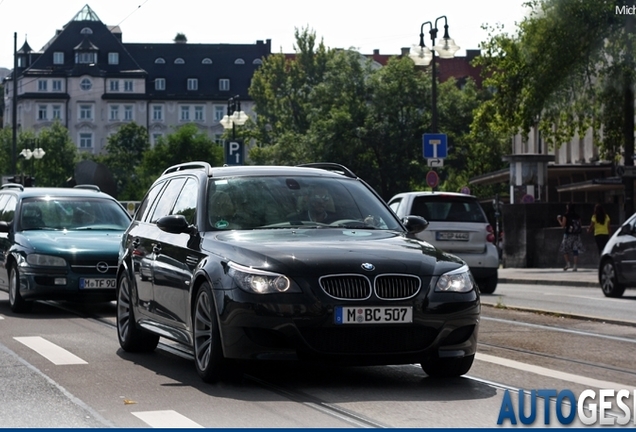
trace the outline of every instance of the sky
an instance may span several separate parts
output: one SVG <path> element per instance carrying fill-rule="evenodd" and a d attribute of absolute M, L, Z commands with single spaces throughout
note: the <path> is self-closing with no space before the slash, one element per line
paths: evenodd
<path fill-rule="evenodd" d="M 513 34 L 527 11 L 521 4 L 527 0 L 405 0 L 395 3 L 376 0 L 242 0 L 238 1 L 194 0 L 168 1 L 164 0 L 0 0 L 0 67 L 11 69 L 13 65 L 14 34 L 17 34 L 17 49 L 22 46 L 26 38 L 31 48 L 38 51 L 87 3 L 105 25 L 120 25 L 123 41 L 127 43 L 153 42 L 158 43 L 171 43 L 177 33 L 185 34 L 189 43 L 203 43 L 254 44 L 258 40 L 271 39 L 272 52 L 294 53 L 295 29 L 309 29 L 330 48 L 354 48 L 364 54 L 370 54 L 377 49 L 382 54 L 399 54 L 402 48 L 418 44 L 422 23 L 437 20 L 440 31 L 437 38 L 443 36 L 444 19 L 436 18 L 446 16 L 449 27 L 449 35 L 461 49 L 456 55 L 463 56 L 467 49 L 478 49 L 481 42 L 487 39 L 487 33 L 481 25 L 503 24 L 505 32 Z M 425 41 L 430 48 L 430 38 Z"/>

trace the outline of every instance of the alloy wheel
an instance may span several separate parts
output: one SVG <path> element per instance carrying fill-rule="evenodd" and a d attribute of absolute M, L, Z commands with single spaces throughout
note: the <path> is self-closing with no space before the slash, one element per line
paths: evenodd
<path fill-rule="evenodd" d="M 194 335 L 195 355 L 198 366 L 200 370 L 206 370 L 211 358 L 212 336 L 211 304 L 207 291 L 202 291 L 197 298 L 195 310 Z"/>

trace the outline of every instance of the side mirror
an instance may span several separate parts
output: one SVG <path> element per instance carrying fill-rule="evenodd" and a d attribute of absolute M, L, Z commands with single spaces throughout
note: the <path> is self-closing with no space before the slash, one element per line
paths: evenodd
<path fill-rule="evenodd" d="M 402 222 L 406 228 L 409 234 L 416 234 L 426 229 L 429 223 L 426 219 L 420 216 L 409 215 L 402 219 Z"/>
<path fill-rule="evenodd" d="M 619 235 L 629 235 L 632 233 L 632 229 L 631 225 L 627 224 L 625 224 L 620 228 Z"/>
<path fill-rule="evenodd" d="M 161 218 L 157 220 L 157 225 L 161 230 L 169 233 L 176 234 L 184 233 L 193 234 L 194 230 L 193 226 L 189 224 L 183 215 L 168 215 Z"/>
<path fill-rule="evenodd" d="M 2 233 L 6 233 L 10 232 L 11 224 L 5 221 L 0 221 L 0 232 Z"/>

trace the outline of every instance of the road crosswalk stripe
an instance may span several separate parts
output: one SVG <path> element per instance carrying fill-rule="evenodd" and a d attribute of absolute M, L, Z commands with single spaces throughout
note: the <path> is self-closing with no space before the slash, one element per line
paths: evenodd
<path fill-rule="evenodd" d="M 131 413 L 153 428 L 202 428 L 204 427 L 177 412 L 172 410 L 164 410 L 160 411 L 153 411 L 133 412 Z"/>
<path fill-rule="evenodd" d="M 57 365 L 88 364 L 87 362 L 61 347 L 39 336 L 32 337 L 14 337 L 14 339 L 32 349 L 53 363 Z"/>

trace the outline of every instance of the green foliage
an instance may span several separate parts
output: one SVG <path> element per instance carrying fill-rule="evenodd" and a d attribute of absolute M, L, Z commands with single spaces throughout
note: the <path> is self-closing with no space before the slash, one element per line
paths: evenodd
<path fill-rule="evenodd" d="M 577 134 L 584 135 L 591 126 L 603 158 L 614 159 L 620 152 L 621 139 L 619 135 L 622 127 L 624 113 L 619 101 L 624 91 L 624 83 L 632 81 L 634 72 L 632 38 L 625 29 L 629 16 L 616 13 L 616 8 L 630 4 L 615 0 L 582 1 L 578 0 L 535 0 L 527 3 L 531 13 L 519 25 L 517 33 L 512 35 L 506 33 L 492 34 L 483 47 L 483 53 L 476 63 L 483 66 L 486 78 L 484 85 L 494 89 L 494 97 L 482 111 L 482 122 L 486 122 L 491 129 L 512 135 L 519 131 L 527 134 L 531 127 L 538 126 L 545 140 L 554 148 L 569 141 Z"/>
<path fill-rule="evenodd" d="M 135 168 L 141 163 L 144 153 L 150 149 L 148 134 L 146 128 L 135 123 L 131 122 L 124 125 L 114 134 L 108 137 L 108 142 L 105 148 L 106 154 L 97 160 L 104 164 L 110 171 L 113 175 L 117 186 L 117 195 L 120 200 L 133 200 L 137 199 Z"/>
<path fill-rule="evenodd" d="M 161 174 L 164 170 L 173 165 L 193 161 L 205 161 L 214 166 L 223 165 L 223 151 L 222 147 L 213 142 L 204 132 L 200 131 L 195 124 L 190 123 L 177 128 L 174 132 L 159 140 L 153 148 L 144 152 L 140 163 L 135 171 L 135 175 L 130 181 L 126 189 L 128 193 L 127 197 L 132 200 L 140 200 L 149 187 Z"/>
<path fill-rule="evenodd" d="M 42 159 L 38 161 L 32 159 L 34 166 L 34 172 L 37 186 L 52 186 L 57 187 L 66 186 L 67 180 L 73 176 L 76 163 L 78 162 L 78 154 L 77 149 L 71 138 L 67 129 L 57 120 L 50 128 L 45 128 L 38 133 L 37 140 L 37 146 L 43 149 L 46 153 Z"/>

